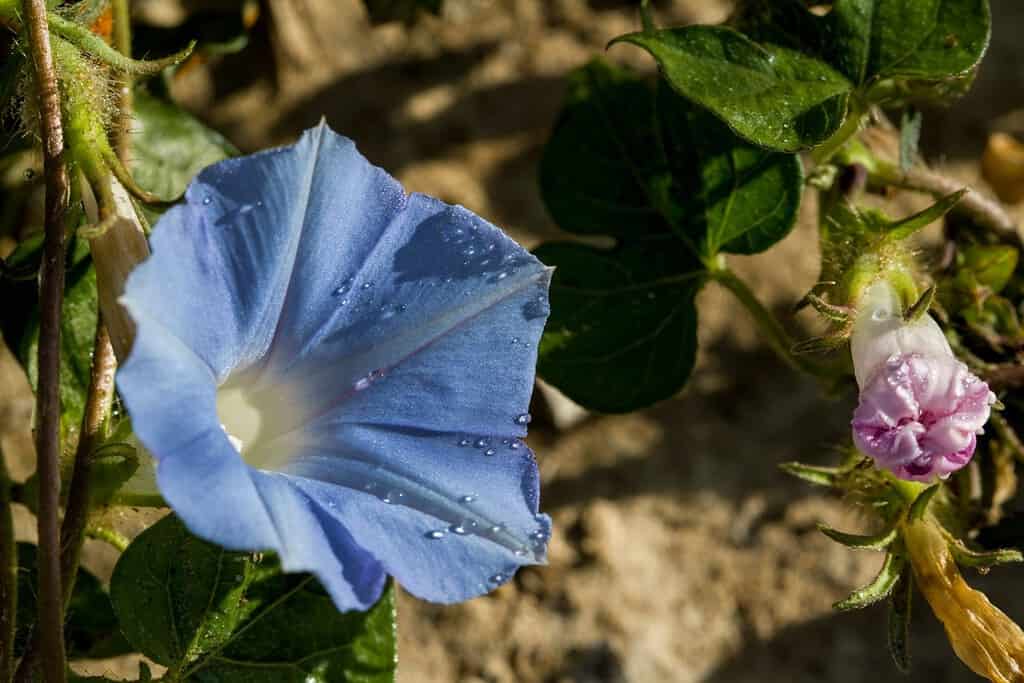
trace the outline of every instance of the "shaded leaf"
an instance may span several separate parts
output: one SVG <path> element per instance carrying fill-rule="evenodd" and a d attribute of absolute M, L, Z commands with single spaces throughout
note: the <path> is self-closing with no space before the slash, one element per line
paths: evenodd
<path fill-rule="evenodd" d="M 771 149 L 793 152 L 815 146 L 830 137 L 842 123 L 853 84 L 844 76 L 822 61 L 792 49 L 770 44 L 760 45 L 728 27 L 691 26 L 648 33 L 629 34 L 612 41 L 632 43 L 650 52 L 660 66 L 662 75 L 678 93 L 713 112 L 744 138 Z"/>
<path fill-rule="evenodd" d="M 895 240 L 905 239 L 935 221 L 940 219 L 954 207 L 963 197 L 966 193 L 967 189 L 962 189 L 941 198 L 932 205 L 921 211 L 906 218 L 890 223 L 887 227 L 889 238 Z"/>
<path fill-rule="evenodd" d="M 61 423 L 64 431 L 77 429 L 81 423 L 90 378 L 91 360 L 98 313 L 96 278 L 86 241 L 77 239 L 70 248 L 71 254 L 69 267 L 66 273 L 65 290 L 61 316 L 60 361 L 60 397 L 62 409 Z M 37 386 L 38 374 L 38 349 L 39 327 L 37 311 L 31 319 L 22 342 L 19 356 L 25 367 L 33 389 Z"/>
<path fill-rule="evenodd" d="M 547 207 L 560 226 L 571 233 L 609 235 L 618 243 L 609 249 L 567 243 L 542 245 L 536 255 L 556 268 L 551 287 L 552 312 L 540 350 L 539 372 L 575 401 L 593 410 L 627 412 L 668 397 L 682 388 L 692 369 L 696 348 L 696 313 L 694 298 L 704 280 L 704 264 L 721 251 L 756 254 L 784 237 L 794 224 L 802 187 L 802 170 L 795 156 L 769 152 L 739 140 L 728 128 L 663 85 L 655 92 L 627 71 L 596 61 L 571 74 L 567 105 L 545 150 L 540 172 L 541 189 Z"/>
<path fill-rule="evenodd" d="M 112 600 L 125 635 L 143 654 L 181 674 L 181 680 L 229 683 L 383 682 L 394 680 L 395 662 L 394 597 L 390 588 L 371 611 L 339 613 L 311 574 L 283 574 L 276 559 L 258 554 L 232 553 L 192 536 L 175 516 L 169 515 L 142 533 L 119 559 L 111 583 Z"/>
<path fill-rule="evenodd" d="M 237 149 L 222 136 L 173 103 L 155 97 L 140 88 L 135 91 L 133 106 L 134 124 L 132 131 L 132 174 L 141 187 L 161 197 L 170 199 L 179 197 L 199 170 L 215 162 L 237 154 Z M 143 209 L 152 224 L 162 212 L 146 205 Z"/>
<path fill-rule="evenodd" d="M 1018 248 L 1006 245 L 973 245 L 964 250 L 962 263 L 958 267 L 958 283 L 963 274 L 969 274 L 972 285 L 979 285 L 986 288 L 993 294 L 997 294 L 1005 288 L 1017 267 L 1019 256 Z"/>
<path fill-rule="evenodd" d="M 132 652 L 132 648 L 121 634 L 109 597 L 98 579 L 85 568 L 79 568 L 74 591 L 68 607 L 65 635 L 70 658 L 93 658 L 112 657 Z M 38 583 L 36 546 L 28 543 L 18 543 L 18 586 L 17 629 L 15 643 L 15 652 L 23 653 L 37 616 L 36 592 Z"/>

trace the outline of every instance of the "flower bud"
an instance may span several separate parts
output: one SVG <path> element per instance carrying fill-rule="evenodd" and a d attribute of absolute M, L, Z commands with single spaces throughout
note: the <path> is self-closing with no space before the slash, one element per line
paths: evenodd
<path fill-rule="evenodd" d="M 852 420 L 853 439 L 858 449 L 874 458 L 877 465 L 904 479 L 922 481 L 944 478 L 969 463 L 976 446 L 976 437 L 988 419 L 995 397 L 986 384 L 974 375 L 954 355 L 941 329 L 927 312 L 913 321 L 905 321 L 898 294 L 887 281 L 881 280 L 868 288 L 862 297 L 851 340 L 851 349 L 857 382 L 860 388 L 860 401 Z"/>

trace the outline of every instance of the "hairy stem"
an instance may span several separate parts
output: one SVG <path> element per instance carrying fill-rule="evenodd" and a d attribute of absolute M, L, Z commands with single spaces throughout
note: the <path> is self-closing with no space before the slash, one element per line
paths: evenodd
<path fill-rule="evenodd" d="M 63 523 L 61 529 L 61 565 L 63 580 L 63 598 L 65 607 L 70 599 L 76 578 L 89 510 L 89 488 L 92 454 L 103 438 L 103 431 L 113 399 L 116 361 L 108 332 L 101 316 L 97 326 L 90 382 L 76 454 Z"/>
<path fill-rule="evenodd" d="M 122 553 L 127 549 L 130 543 L 129 539 L 116 531 L 108 527 L 98 526 L 91 526 L 86 529 L 86 536 L 92 539 L 102 541 L 106 543 Z"/>
<path fill-rule="evenodd" d="M 64 284 L 64 221 L 69 189 L 65 160 L 59 88 L 50 43 L 45 0 L 22 0 L 22 4 L 40 119 L 46 189 L 45 194 L 45 233 L 44 256 L 40 271 L 40 338 L 38 350 L 37 424 L 36 431 L 39 489 L 38 529 L 39 541 L 39 578 L 38 599 L 41 660 L 43 677 L 49 683 L 63 683 L 66 679 L 58 517 L 60 498 L 60 398 L 59 394 L 60 344 L 60 323 Z"/>
<path fill-rule="evenodd" d="M 0 448 L 0 683 L 10 683 L 15 672 L 16 660 L 14 652 L 17 606 L 17 576 L 18 564 L 12 512 L 12 486 L 2 448 Z"/>
<path fill-rule="evenodd" d="M 130 134 L 131 130 L 133 100 L 132 95 L 133 80 L 130 73 L 125 72 L 120 75 L 117 84 L 119 101 L 118 116 L 115 125 L 114 138 L 113 143 L 122 164 L 128 166 L 130 162 L 131 150 Z M 131 57 L 131 22 L 129 0 L 113 0 L 111 7 L 113 22 L 113 43 L 116 50 L 126 57 Z"/>
<path fill-rule="evenodd" d="M 793 369 L 823 378 L 835 377 L 837 373 L 834 368 L 814 362 L 793 352 L 794 342 L 778 320 L 759 300 L 749 287 L 726 266 L 720 266 L 710 271 L 712 278 L 731 292 L 750 313 L 769 346 L 783 362 Z"/>

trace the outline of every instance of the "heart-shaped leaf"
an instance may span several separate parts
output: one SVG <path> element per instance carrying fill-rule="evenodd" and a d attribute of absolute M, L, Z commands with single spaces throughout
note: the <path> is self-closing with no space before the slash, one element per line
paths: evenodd
<path fill-rule="evenodd" d="M 616 238 L 617 245 L 610 249 L 566 243 L 545 244 L 537 250 L 538 257 L 556 269 L 551 288 L 552 313 L 541 344 L 539 366 L 542 375 L 583 406 L 606 412 L 628 412 L 673 395 L 683 386 L 692 369 L 697 345 L 695 296 L 705 278 L 705 264 L 713 262 L 719 252 L 756 253 L 774 244 L 791 230 L 799 206 L 802 172 L 797 157 L 762 150 L 738 139 L 724 124 L 662 85 L 657 92 L 626 71 L 597 60 L 571 75 L 567 105 L 545 151 L 540 171 L 542 195 L 553 217 L 565 230 L 583 235 L 601 234 Z"/>
<path fill-rule="evenodd" d="M 142 653 L 175 672 L 175 680 L 229 683 L 316 683 L 381 683 L 394 681 L 395 659 L 394 597 L 390 588 L 369 612 L 339 612 L 311 574 L 284 574 L 275 558 L 258 554 L 232 553 L 192 536 L 172 514 L 143 532 L 121 556 L 111 581 L 111 598 L 125 635 Z"/>

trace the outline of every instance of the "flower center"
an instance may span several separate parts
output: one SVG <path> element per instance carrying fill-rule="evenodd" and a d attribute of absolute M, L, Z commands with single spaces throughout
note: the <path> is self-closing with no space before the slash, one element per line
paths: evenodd
<path fill-rule="evenodd" d="M 264 423 L 263 412 L 260 407 L 253 401 L 245 390 L 240 387 L 223 386 L 217 390 L 216 406 L 219 420 L 229 439 L 243 457 L 247 451 L 251 451 L 256 442 Z"/>

